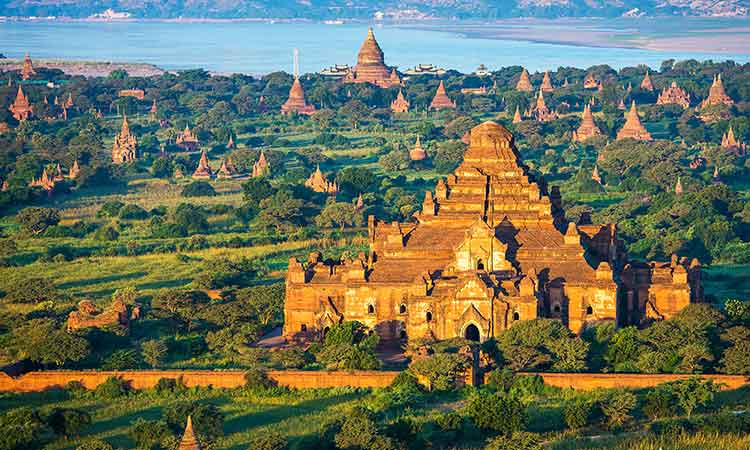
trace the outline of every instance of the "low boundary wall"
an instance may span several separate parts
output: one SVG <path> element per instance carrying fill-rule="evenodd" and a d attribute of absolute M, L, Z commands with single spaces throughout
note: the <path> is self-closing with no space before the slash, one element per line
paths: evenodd
<path fill-rule="evenodd" d="M 93 389 L 112 376 L 118 377 L 129 383 L 133 389 L 153 388 L 161 378 L 181 378 L 188 387 L 238 388 L 244 385 L 244 371 L 238 370 L 217 371 L 205 370 L 177 370 L 111 371 L 95 371 L 42 371 L 30 372 L 18 377 L 12 377 L 0 372 L 0 392 L 31 392 L 63 387 L 70 382 L 75 381 L 82 383 L 86 388 Z M 282 386 L 293 388 L 317 388 L 350 387 L 373 388 L 388 386 L 399 373 L 398 371 L 267 371 L 268 376 Z M 563 373 L 521 373 L 517 375 L 540 375 L 547 385 L 578 390 L 589 390 L 599 388 L 641 388 L 652 387 L 662 383 L 688 378 L 696 375 L 650 374 L 619 374 Z M 750 384 L 750 376 L 734 375 L 697 375 L 722 385 L 724 389 L 736 389 Z"/>

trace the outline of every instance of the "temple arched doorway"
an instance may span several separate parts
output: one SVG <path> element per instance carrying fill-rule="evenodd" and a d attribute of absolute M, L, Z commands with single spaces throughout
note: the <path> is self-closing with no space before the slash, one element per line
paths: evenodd
<path fill-rule="evenodd" d="M 485 270 L 484 261 L 483 263 L 482 259 L 478 259 L 476 264 L 477 270 L 481 271 Z"/>
<path fill-rule="evenodd" d="M 464 333 L 464 337 L 468 340 L 478 342 L 480 341 L 480 334 L 479 330 L 477 326 L 473 324 L 470 324 L 465 328 Z"/>

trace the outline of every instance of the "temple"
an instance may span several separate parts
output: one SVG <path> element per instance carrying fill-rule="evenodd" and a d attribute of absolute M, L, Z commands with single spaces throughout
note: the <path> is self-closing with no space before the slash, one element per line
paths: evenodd
<path fill-rule="evenodd" d="M 548 71 L 545 71 L 542 83 L 540 87 L 540 90 L 547 93 L 555 91 L 551 81 L 550 76 Z"/>
<path fill-rule="evenodd" d="M 583 84 L 585 89 L 597 89 L 600 87 L 600 83 L 593 74 L 593 73 L 590 72 L 585 76 Z"/>
<path fill-rule="evenodd" d="M 129 328 L 131 318 L 136 318 L 139 313 L 139 308 L 134 307 L 132 313 L 128 306 L 119 299 L 114 299 L 110 307 L 102 311 L 89 300 L 83 300 L 78 303 L 76 310 L 69 313 L 67 321 L 67 329 L 71 331 L 88 328 L 104 328 L 112 326 L 119 326 L 125 328 Z"/>
<path fill-rule="evenodd" d="M 404 96 L 402 90 L 399 90 L 397 97 L 392 103 L 391 101 L 390 107 L 393 113 L 405 113 L 409 111 L 410 104 L 408 100 Z"/>
<path fill-rule="evenodd" d="M 13 116 L 16 120 L 21 121 L 28 120 L 33 114 L 33 108 L 30 103 L 28 99 L 24 93 L 21 86 L 19 85 L 16 97 L 13 103 L 9 109 Z"/>
<path fill-rule="evenodd" d="M 226 147 L 229 151 L 230 150 L 236 149 L 236 145 L 234 141 L 233 137 L 230 133 Z"/>
<path fill-rule="evenodd" d="M 192 152 L 197 150 L 200 144 L 197 136 L 193 133 L 188 124 L 186 124 L 185 128 L 177 137 L 175 142 L 177 146 L 183 149 L 183 150 Z"/>
<path fill-rule="evenodd" d="M 410 160 L 415 161 L 421 161 L 427 158 L 427 154 L 421 144 L 421 140 L 419 136 L 418 136 L 415 144 L 413 148 L 409 152 Z"/>
<path fill-rule="evenodd" d="M 231 159 L 228 157 L 223 160 L 221 166 L 217 171 L 215 176 L 219 179 L 232 179 L 238 176 L 238 172 L 237 171 L 231 162 Z"/>
<path fill-rule="evenodd" d="M 261 150 L 258 160 L 253 164 L 252 172 L 251 176 L 254 178 L 258 177 L 267 176 L 270 172 L 270 166 L 264 154 L 263 150 Z"/>
<path fill-rule="evenodd" d="M 657 103 L 659 105 L 676 104 L 685 109 L 690 106 L 690 95 L 682 88 L 678 87 L 677 83 L 673 81 L 669 88 L 663 90 L 658 96 Z"/>
<path fill-rule="evenodd" d="M 575 142 L 582 142 L 588 139 L 602 134 L 595 122 L 589 105 L 587 104 L 584 109 L 581 123 L 577 130 L 573 132 L 572 140 Z"/>
<path fill-rule="evenodd" d="M 643 79 L 640 85 L 640 89 L 652 92 L 654 91 L 654 87 L 652 82 L 650 76 L 648 69 L 647 69 Z"/>
<path fill-rule="evenodd" d="M 80 167 L 78 161 L 79 160 L 75 160 L 73 164 L 69 170 L 68 178 L 72 180 L 75 180 L 80 174 Z"/>
<path fill-rule="evenodd" d="M 603 181 L 600 174 L 598 170 L 598 166 L 596 164 L 592 172 L 591 179 L 597 183 L 601 185 L 603 184 Z"/>
<path fill-rule="evenodd" d="M 741 141 L 736 138 L 732 127 L 730 126 L 727 132 L 724 133 L 722 137 L 721 146 L 724 149 L 735 153 L 739 157 L 745 156 L 747 151 L 747 145 Z"/>
<path fill-rule="evenodd" d="M 533 113 L 536 118 L 537 122 L 547 122 L 552 121 L 557 119 L 559 117 L 555 111 L 548 108 L 544 99 L 543 92 L 540 87 L 537 98 Z"/>
<path fill-rule="evenodd" d="M 726 94 L 721 76 L 721 74 L 714 77 L 712 84 L 709 90 L 709 95 L 701 104 L 701 108 L 718 105 L 725 105 L 730 106 L 734 104 L 734 101 Z"/>
<path fill-rule="evenodd" d="M 55 188 L 56 183 L 52 177 L 48 173 L 46 166 L 43 170 L 42 175 L 37 179 L 33 178 L 29 183 L 28 187 L 38 187 L 43 189 L 46 191 L 50 192 Z"/>
<path fill-rule="evenodd" d="M 681 177 L 678 176 L 675 186 L 674 191 L 675 195 L 679 195 L 683 194 L 683 187 L 681 181 Z"/>
<path fill-rule="evenodd" d="M 303 262 L 291 258 L 286 281 L 284 334 L 288 339 L 320 338 L 334 325 L 344 320 L 356 320 L 368 326 L 386 340 L 467 338 L 479 342 L 496 335 L 516 322 L 542 317 L 558 319 L 575 332 L 581 332 L 587 325 L 608 319 L 621 326 L 645 321 L 647 311 L 657 311 L 652 315 L 665 318 L 699 297 L 700 267 L 692 264 L 689 272 L 682 266 L 637 266 L 628 264 L 622 242 L 617 238 L 615 224 L 577 226 L 565 220 L 558 189 L 547 195 L 544 183 L 535 181 L 520 160 L 510 131 L 497 124 L 487 121 L 471 130 L 470 144 L 458 169 L 446 180 L 439 180 L 434 192 L 428 191 L 413 223 L 382 223 L 372 216 L 368 218 L 369 254 L 345 261 L 324 261 L 320 253 L 314 252 Z M 630 277 L 626 283 L 620 279 L 623 273 Z"/>
<path fill-rule="evenodd" d="M 29 53 L 26 53 L 24 59 L 21 71 L 21 76 L 23 80 L 28 80 L 32 78 L 36 73 L 31 60 Z"/>
<path fill-rule="evenodd" d="M 653 140 L 651 135 L 642 124 L 638 115 L 635 101 L 633 101 L 630 109 L 626 115 L 626 121 L 622 128 L 618 132 L 616 138 L 618 140 L 629 138 L 645 141 L 649 141 Z"/>
<path fill-rule="evenodd" d="M 316 171 L 305 181 L 304 185 L 309 188 L 316 192 L 323 193 L 332 194 L 334 195 L 339 192 L 339 187 L 335 181 L 330 182 L 326 178 L 321 171 L 319 166 L 317 166 Z"/>
<path fill-rule="evenodd" d="M 436 92 L 435 96 L 433 98 L 429 107 L 430 110 L 455 109 L 457 105 L 448 97 L 444 86 L 444 82 L 441 80 Z"/>
<path fill-rule="evenodd" d="M 149 111 L 149 113 L 151 116 L 151 117 L 155 119 L 157 115 L 158 111 L 157 102 L 155 98 L 152 103 L 152 105 Z"/>
<path fill-rule="evenodd" d="M 192 419 L 190 415 L 187 418 L 187 423 L 182 437 L 178 446 L 177 450 L 202 450 L 200 443 L 197 438 L 193 429 Z"/>
<path fill-rule="evenodd" d="M 388 88 L 394 86 L 401 85 L 401 81 L 395 69 L 390 69 L 384 62 L 384 54 L 375 37 L 372 28 L 369 28 L 367 35 L 359 51 L 357 63 L 353 68 L 349 70 L 343 80 L 346 83 L 370 83 L 383 88 Z"/>
<path fill-rule="evenodd" d="M 201 152 L 201 156 L 197 167 L 194 172 L 192 176 L 193 179 L 209 179 L 213 178 L 213 171 L 208 161 L 205 150 Z"/>
<path fill-rule="evenodd" d="M 137 157 L 137 140 L 130 130 L 127 117 L 123 115 L 123 121 L 121 131 L 115 136 L 112 148 L 112 161 L 114 164 L 118 164 L 135 161 Z"/>
<path fill-rule="evenodd" d="M 286 115 L 294 113 L 302 115 L 310 115 L 314 114 L 316 110 L 314 106 L 307 104 L 304 91 L 298 77 L 296 77 L 291 88 L 290 89 L 288 98 L 281 108 L 281 113 Z"/>
<path fill-rule="evenodd" d="M 527 70 L 523 68 L 520 76 L 518 81 L 516 85 L 516 90 L 522 92 L 533 92 L 533 87 L 531 84 Z"/>
<path fill-rule="evenodd" d="M 516 124 L 522 122 L 522 117 L 520 113 L 520 110 L 518 106 L 516 106 L 516 109 L 513 118 L 512 123 Z"/>

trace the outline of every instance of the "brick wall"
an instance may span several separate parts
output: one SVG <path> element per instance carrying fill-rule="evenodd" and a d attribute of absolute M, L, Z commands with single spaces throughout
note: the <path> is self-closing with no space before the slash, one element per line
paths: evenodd
<path fill-rule="evenodd" d="M 182 377 L 185 384 L 190 387 L 196 386 L 222 388 L 236 388 L 244 385 L 244 372 L 239 370 L 229 371 L 190 370 L 160 371 L 51 371 L 29 372 L 15 379 L 0 371 L 0 392 L 23 392 L 40 391 L 56 387 L 61 387 L 72 381 L 80 382 L 89 389 L 93 389 L 111 376 L 117 376 L 128 382 L 135 389 L 151 388 L 162 378 L 175 378 Z M 320 371 L 269 371 L 268 376 L 282 386 L 298 388 L 359 387 L 367 388 L 382 387 L 389 385 L 399 372 L 393 371 L 338 371 L 334 372 Z M 608 374 L 538 373 L 548 385 L 579 390 L 588 390 L 598 388 L 616 388 L 621 387 L 642 388 L 690 377 L 690 375 L 648 374 Z M 729 389 L 735 389 L 750 384 L 750 376 L 712 375 L 701 375 L 706 379 L 711 379 Z"/>

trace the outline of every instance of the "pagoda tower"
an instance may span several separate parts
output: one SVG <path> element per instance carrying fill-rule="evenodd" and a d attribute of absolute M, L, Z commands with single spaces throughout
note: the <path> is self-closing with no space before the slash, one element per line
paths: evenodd
<path fill-rule="evenodd" d="M 305 94 L 298 77 L 296 77 L 289 92 L 289 96 L 286 102 L 282 105 L 281 110 L 282 114 L 288 115 L 289 114 L 296 113 L 302 115 L 310 115 L 314 114 L 316 110 L 314 106 L 306 104 Z"/>
<path fill-rule="evenodd" d="M 690 95 L 684 90 L 678 87 L 677 83 L 673 81 L 669 88 L 663 90 L 659 95 L 657 101 L 657 105 L 677 104 L 681 106 L 685 109 L 690 106 Z"/>
<path fill-rule="evenodd" d="M 65 180 L 60 163 L 58 162 L 55 169 L 55 175 L 53 179 L 53 181 L 58 182 L 63 181 Z"/>
<path fill-rule="evenodd" d="M 199 145 L 199 141 L 196 135 L 192 132 L 187 122 L 185 128 L 177 137 L 175 143 L 181 148 L 186 151 L 194 151 L 198 149 Z"/>
<path fill-rule="evenodd" d="M 358 196 L 358 197 L 355 204 L 355 210 L 357 211 L 361 211 L 364 207 L 364 202 L 361 192 Z"/>
<path fill-rule="evenodd" d="M 735 102 L 726 94 L 721 76 L 721 74 L 719 74 L 714 77 L 712 85 L 709 91 L 709 95 L 701 104 L 701 108 L 717 105 L 724 105 L 731 106 Z"/>
<path fill-rule="evenodd" d="M 32 61 L 28 52 L 25 55 L 23 65 L 21 71 L 21 76 L 23 80 L 28 80 L 36 74 L 36 72 L 33 66 Z"/>
<path fill-rule="evenodd" d="M 642 124 L 638 115 L 635 101 L 633 101 L 630 109 L 626 115 L 626 121 L 624 125 L 617 134 L 616 140 L 628 138 L 645 141 L 649 141 L 653 140 L 650 134 Z"/>
<path fill-rule="evenodd" d="M 626 105 L 625 107 L 624 99 L 621 98 L 618 104 L 618 109 L 623 111 L 626 110 Z"/>
<path fill-rule="evenodd" d="M 152 117 L 152 118 L 156 118 L 158 111 L 156 99 L 154 99 L 151 107 L 149 112 Z"/>
<path fill-rule="evenodd" d="M 219 169 L 216 173 L 216 177 L 219 179 L 231 179 L 236 177 L 237 173 L 236 169 L 234 167 L 231 162 L 231 159 L 228 157 L 223 160 L 221 165 Z"/>
<path fill-rule="evenodd" d="M 384 62 L 384 54 L 375 37 L 371 26 L 359 51 L 356 65 L 348 72 L 343 81 L 346 83 L 370 83 L 383 88 L 388 88 L 392 86 L 401 85 L 401 81 L 395 69 L 389 69 Z"/>
<path fill-rule="evenodd" d="M 531 84 L 527 70 L 523 68 L 520 76 L 518 81 L 516 85 L 516 90 L 523 92 L 532 92 L 533 88 Z"/>
<path fill-rule="evenodd" d="M 640 85 L 641 89 L 644 90 L 652 92 L 654 91 L 654 87 L 652 83 L 648 69 L 646 69 L 646 72 L 644 77 Z"/>
<path fill-rule="evenodd" d="M 554 88 L 551 81 L 550 76 L 548 71 L 545 71 L 543 80 L 540 89 L 544 92 L 553 92 Z"/>
<path fill-rule="evenodd" d="M 517 105 L 513 118 L 512 123 L 516 124 L 522 122 L 522 117 L 520 113 L 519 107 Z"/>
<path fill-rule="evenodd" d="M 201 155 L 198 166 L 194 172 L 191 178 L 198 179 L 211 179 L 213 176 L 213 172 L 209 164 L 205 150 L 201 151 Z"/>
<path fill-rule="evenodd" d="M 315 172 L 305 181 L 304 185 L 309 188 L 316 192 L 322 193 L 326 193 L 335 195 L 339 190 L 337 183 L 335 181 L 331 182 L 328 181 L 321 171 L 319 165 L 318 165 Z"/>
<path fill-rule="evenodd" d="M 233 136 L 230 134 L 226 147 L 227 149 L 232 150 L 236 148 L 236 145 L 233 139 Z"/>
<path fill-rule="evenodd" d="M 392 112 L 397 113 L 404 113 L 408 112 L 410 105 L 409 101 L 405 98 L 401 89 L 400 89 L 398 93 L 397 97 L 390 105 Z"/>
<path fill-rule="evenodd" d="M 683 192 L 683 187 L 681 181 L 681 177 L 678 176 L 678 177 L 674 190 L 675 195 L 681 195 Z"/>
<path fill-rule="evenodd" d="M 79 165 L 78 160 L 75 160 L 72 167 L 69 170 L 68 178 L 72 180 L 76 179 L 80 174 L 80 169 Z"/>
<path fill-rule="evenodd" d="M 556 112 L 548 108 L 544 99 L 543 92 L 540 87 L 537 98 L 536 105 L 534 111 L 537 121 L 541 122 L 545 122 L 552 121 L 558 118 Z"/>
<path fill-rule="evenodd" d="M 602 179 L 598 170 L 598 166 L 596 164 L 592 172 L 591 179 L 601 185 L 602 184 Z"/>
<path fill-rule="evenodd" d="M 16 98 L 14 102 L 9 109 L 16 120 L 21 121 L 28 120 L 33 114 L 33 108 L 30 103 L 28 99 L 24 93 L 21 86 L 19 85 Z"/>
<path fill-rule="evenodd" d="M 177 450 L 203 450 L 193 430 L 192 418 L 188 415 L 186 427 L 180 442 Z"/>
<path fill-rule="evenodd" d="M 270 173 L 270 166 L 264 154 L 263 150 L 261 150 L 258 160 L 253 164 L 252 173 L 253 178 L 265 176 Z"/>
<path fill-rule="evenodd" d="M 746 152 L 747 148 L 746 144 L 742 142 L 736 138 L 732 127 L 730 127 L 727 132 L 724 133 L 722 137 L 721 146 L 724 149 L 734 152 L 738 156 L 744 156 Z"/>
<path fill-rule="evenodd" d="M 73 107 L 74 105 L 74 104 L 71 93 L 69 93 L 68 97 L 66 100 L 66 101 L 63 106 L 64 109 L 69 109 Z"/>
<path fill-rule="evenodd" d="M 456 104 L 448 97 L 444 86 L 444 82 L 441 80 L 435 95 L 429 107 L 430 110 L 452 109 L 456 109 Z"/>
<path fill-rule="evenodd" d="M 601 135 L 601 132 L 595 122 L 589 105 L 587 103 L 584 108 L 581 124 L 573 134 L 573 142 L 582 142 L 592 137 Z"/>
<path fill-rule="evenodd" d="M 32 179 L 30 183 L 29 182 L 29 187 L 39 187 L 49 192 L 53 190 L 56 184 L 53 178 L 49 176 L 48 172 L 46 167 L 45 167 L 41 176 L 39 179 Z"/>
<path fill-rule="evenodd" d="M 421 144 L 421 140 L 418 135 L 415 145 L 409 152 L 410 160 L 415 161 L 421 161 L 427 158 L 427 153 L 423 148 Z"/>
<path fill-rule="evenodd" d="M 136 138 L 132 133 L 129 128 L 127 116 L 123 116 L 123 121 L 120 133 L 115 136 L 112 149 L 112 162 L 115 164 L 119 164 L 127 162 L 135 161 L 137 157 L 136 151 L 137 149 L 137 142 Z"/>

